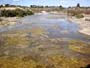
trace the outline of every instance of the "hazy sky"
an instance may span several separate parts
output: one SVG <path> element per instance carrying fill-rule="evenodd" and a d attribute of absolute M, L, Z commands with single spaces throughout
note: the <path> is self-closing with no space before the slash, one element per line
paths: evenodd
<path fill-rule="evenodd" d="M 78 3 L 80 3 L 81 6 L 90 6 L 90 0 L 0 0 L 0 4 L 8 4 L 6 3 L 10 4 L 14 4 L 27 6 L 32 5 L 48 5 L 52 6 L 52 5 L 56 6 L 61 5 L 65 7 L 72 6 L 74 6 Z"/>

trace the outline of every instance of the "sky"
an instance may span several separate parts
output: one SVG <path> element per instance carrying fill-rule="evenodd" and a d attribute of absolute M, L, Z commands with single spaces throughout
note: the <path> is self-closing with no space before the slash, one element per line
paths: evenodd
<path fill-rule="evenodd" d="M 57 6 L 61 5 L 65 7 L 76 6 L 78 2 L 79 3 L 80 3 L 81 6 L 90 6 L 90 0 L 0 0 L 0 4 L 8 4 L 21 5 L 25 6 L 36 5 L 41 5 L 48 6 L 46 5 L 51 6 Z"/>

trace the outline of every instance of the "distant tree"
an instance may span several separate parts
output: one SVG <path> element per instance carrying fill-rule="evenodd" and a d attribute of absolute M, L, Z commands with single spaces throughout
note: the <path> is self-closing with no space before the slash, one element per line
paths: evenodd
<path fill-rule="evenodd" d="M 10 5 L 10 7 L 16 7 L 16 5 Z"/>
<path fill-rule="evenodd" d="M 44 6 L 40 6 L 40 8 L 44 8 Z"/>
<path fill-rule="evenodd" d="M 31 8 L 34 6 L 30 5 Z"/>
<path fill-rule="evenodd" d="M 29 7 L 33 8 L 36 8 L 36 5 L 32 5 Z"/>
<path fill-rule="evenodd" d="M 0 8 L 4 6 L 2 5 L 0 5 Z"/>
<path fill-rule="evenodd" d="M 61 10 L 64 9 L 64 8 L 61 4 L 59 7 Z"/>
<path fill-rule="evenodd" d="M 77 7 L 80 7 L 80 4 L 78 2 Z"/>
<path fill-rule="evenodd" d="M 59 7 L 59 8 L 63 8 L 61 4 Z"/>
<path fill-rule="evenodd" d="M 71 6 L 67 7 L 70 8 L 71 8 Z"/>
<path fill-rule="evenodd" d="M 45 8 L 48 8 L 50 6 L 45 6 Z"/>
<path fill-rule="evenodd" d="M 9 7 L 10 5 L 9 4 L 5 4 L 5 7 Z"/>

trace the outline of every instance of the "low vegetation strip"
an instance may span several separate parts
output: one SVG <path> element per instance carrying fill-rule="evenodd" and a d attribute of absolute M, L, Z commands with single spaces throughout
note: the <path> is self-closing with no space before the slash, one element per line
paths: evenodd
<path fill-rule="evenodd" d="M 29 15 L 33 15 L 34 13 L 33 12 L 29 10 L 25 10 L 19 9 L 18 8 L 14 10 L 4 10 L 6 9 L 2 10 L 1 11 L 0 17 L 23 17 Z"/>
<path fill-rule="evenodd" d="M 38 61 L 35 61 L 34 58 L 33 60 L 31 56 L 26 56 L 22 57 L 24 56 L 16 57 L 8 56 L 4 57 L 0 57 L 0 68 L 84 68 L 82 67 L 87 68 L 83 66 L 87 66 L 89 62 L 86 62 L 86 60 L 74 58 L 70 58 L 60 55 L 54 55 L 52 56 L 48 56 L 47 59 L 47 63 L 44 64 Z"/>
<path fill-rule="evenodd" d="M 74 41 L 70 41 L 69 49 L 74 50 L 72 51 L 78 52 L 84 54 L 89 54 L 90 52 L 90 44 L 85 43 L 80 41 L 78 41 L 72 40 Z"/>

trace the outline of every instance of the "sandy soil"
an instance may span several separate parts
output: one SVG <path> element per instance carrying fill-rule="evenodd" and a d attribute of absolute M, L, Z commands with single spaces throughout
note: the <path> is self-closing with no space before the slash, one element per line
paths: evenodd
<path fill-rule="evenodd" d="M 75 17 L 69 17 L 69 20 L 73 22 L 78 24 L 80 28 L 79 32 L 87 35 L 90 35 L 90 20 L 89 22 L 90 18 L 90 15 L 84 15 L 84 18 L 81 18 L 79 19 Z M 87 19 L 89 20 L 86 20 Z"/>
<path fill-rule="evenodd" d="M 0 27 L 5 26 L 12 25 L 16 24 L 19 18 L 17 17 L 1 17 L 2 21 L 0 21 Z"/>

